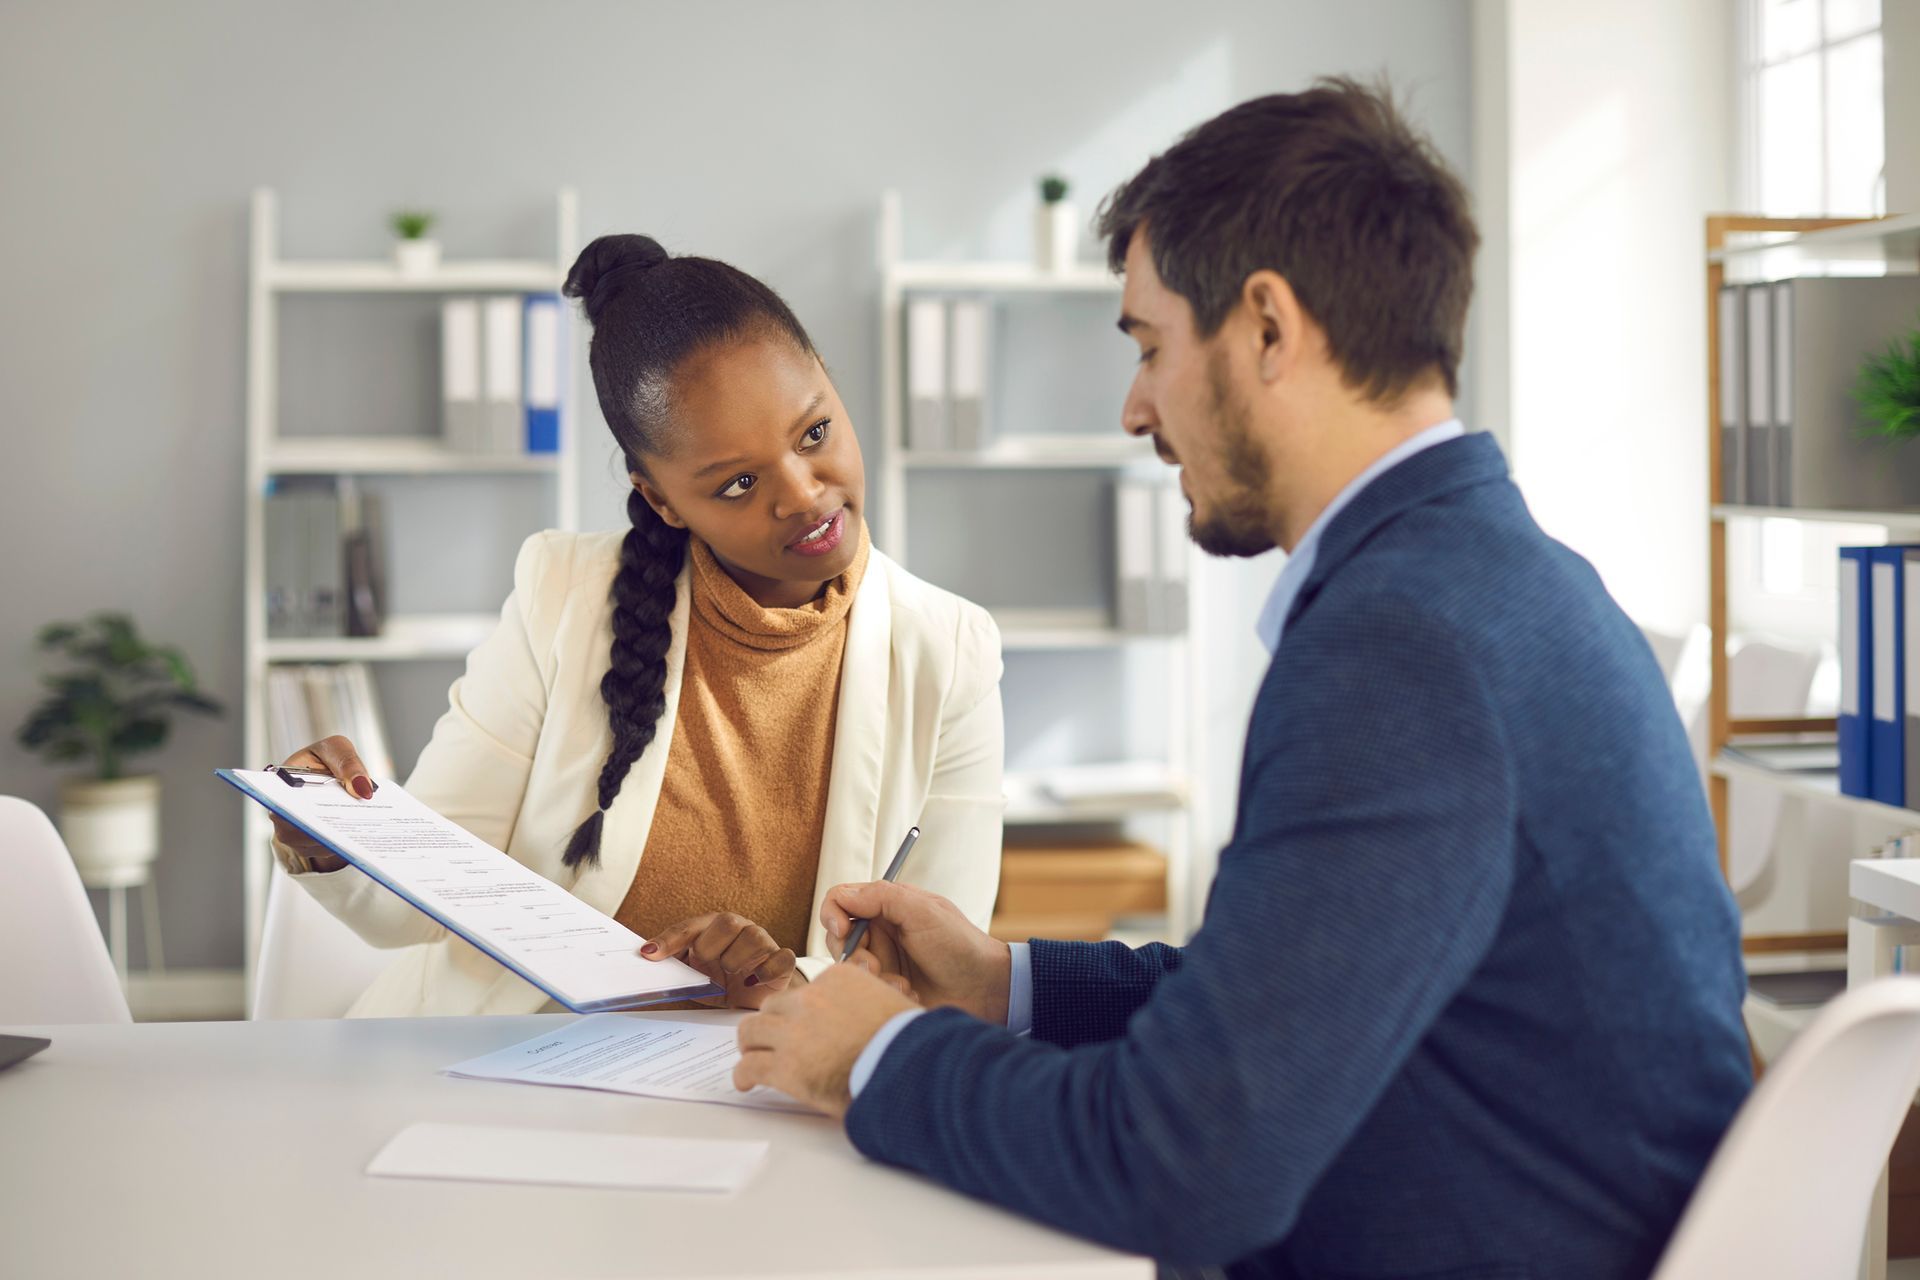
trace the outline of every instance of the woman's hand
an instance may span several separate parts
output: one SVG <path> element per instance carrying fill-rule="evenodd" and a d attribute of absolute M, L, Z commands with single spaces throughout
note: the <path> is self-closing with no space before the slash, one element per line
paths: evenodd
<path fill-rule="evenodd" d="M 377 787 L 350 740 L 343 736 L 332 736 L 294 753 L 282 763 L 282 767 L 325 770 L 340 782 L 345 790 L 361 799 L 370 799 Z M 336 871 L 349 864 L 280 816 L 273 815 L 274 840 L 310 871 L 322 873 Z"/>
<path fill-rule="evenodd" d="M 796 967 L 794 951 L 779 946 L 768 932 L 758 924 L 731 913 L 710 913 L 687 919 L 659 932 L 641 948 L 641 956 L 657 961 L 672 957 L 681 959 L 727 991 L 724 997 L 703 998 L 699 1003 L 712 1006 L 757 1009 L 771 996 L 786 989 L 794 980 Z"/>

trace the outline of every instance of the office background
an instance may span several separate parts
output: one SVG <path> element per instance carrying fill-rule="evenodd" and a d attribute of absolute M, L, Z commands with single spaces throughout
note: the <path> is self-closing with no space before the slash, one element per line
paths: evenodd
<path fill-rule="evenodd" d="M 29 641 L 42 622 L 116 606 L 191 655 L 210 691 L 236 712 L 241 702 L 241 511 L 248 192 L 265 185 L 280 193 L 282 251 L 302 257 L 381 257 L 392 207 L 431 206 L 449 257 L 550 254 L 553 190 L 578 188 L 583 236 L 635 229 L 759 274 L 787 297 L 828 359 L 873 462 L 879 381 L 874 221 L 881 190 L 900 190 L 912 258 L 1025 257 L 1036 174 L 1059 170 L 1084 208 L 1183 130 L 1234 102 L 1332 73 L 1386 74 L 1474 193 L 1484 238 L 1462 409 L 1468 423 L 1500 436 L 1542 524 L 1592 559 L 1632 615 L 1679 634 L 1704 616 L 1706 468 L 1698 218 L 1758 198 L 1740 159 L 1744 2 L 1637 0 L 1596 9 L 1553 0 L 1136 4 L 997 0 L 943 7 L 853 2 L 708 6 L 614 3 L 253 4 L 204 3 L 14 4 L 0 18 L 0 217 L 0 397 L 9 461 L 0 471 L 1 709 L 12 726 L 36 693 Z M 240 762 L 240 724 L 184 719 L 157 765 L 166 783 L 160 905 L 172 966 L 232 971 L 242 962 L 238 819 L 210 769 Z M 517 530 L 540 520 L 541 490 L 507 479 L 412 485 L 395 534 L 426 548 L 396 587 L 396 610 L 493 609 L 508 588 Z M 316 300 L 285 321 L 283 416 L 317 425 L 434 406 L 435 386 L 401 361 L 407 311 L 388 319 Z M 1194 634 L 1211 677 L 1199 718 L 1206 852 L 1228 836 L 1243 716 L 1264 661 L 1250 628 L 1278 558 L 1205 565 L 1194 589 Z M 581 526 L 623 524 L 624 481 L 588 388 L 581 387 Z M 1888 120 L 1906 109 L 1920 63 L 1920 7 L 1888 3 L 1883 20 Z M 53 808 L 58 776 L 8 738 L 0 741 L 0 789 Z M 1920 160 L 1889 146 L 1881 208 L 1920 208 Z M 388 708 L 396 722 L 429 724 L 459 664 L 446 662 L 431 694 Z M 1098 734 L 1098 679 L 1071 688 L 1090 710 L 1072 732 Z M 1116 420 L 1128 358 L 1118 337 L 1111 404 Z"/>

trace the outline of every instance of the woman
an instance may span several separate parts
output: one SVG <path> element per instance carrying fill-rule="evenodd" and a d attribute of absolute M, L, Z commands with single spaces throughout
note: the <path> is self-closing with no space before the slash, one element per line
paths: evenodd
<path fill-rule="evenodd" d="M 650 940 L 643 953 L 680 956 L 726 989 L 726 1003 L 748 1008 L 832 962 L 817 910 L 829 886 L 879 877 L 910 826 L 924 831 L 902 878 L 954 899 L 983 927 L 998 886 L 1003 752 L 998 634 L 984 610 L 911 576 L 868 544 L 861 450 L 833 384 L 800 322 L 766 285 L 717 260 L 670 256 L 650 237 L 602 236 L 582 252 L 565 282 L 594 327 L 589 359 L 602 412 L 624 454 L 632 488 L 625 533 L 538 533 L 523 545 L 499 628 L 475 650 L 406 786 L 419 799 Z M 550 1007 L 546 996 L 278 819 L 275 850 L 294 880 L 373 945 L 413 948 L 376 980 L 349 1011 L 356 1016 L 531 1013 Z M 374 785 L 347 741 L 335 737 L 295 754 L 287 764 L 326 768 L 364 797 Z"/>

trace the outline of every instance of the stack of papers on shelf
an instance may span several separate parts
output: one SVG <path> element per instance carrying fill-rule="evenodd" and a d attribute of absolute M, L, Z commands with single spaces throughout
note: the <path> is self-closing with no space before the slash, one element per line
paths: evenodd
<path fill-rule="evenodd" d="M 1848 984 L 1845 969 L 1825 969 L 1749 974 L 1749 992 L 1757 1000 L 1772 1007 L 1799 1008 L 1819 1006 L 1843 992 Z"/>
<path fill-rule="evenodd" d="M 1746 741 L 1730 744 L 1723 749 L 1725 757 L 1734 761 L 1783 772 L 1806 773 L 1831 773 L 1839 768 L 1839 749 L 1833 737 L 1800 740 Z"/>
<path fill-rule="evenodd" d="M 1063 766 L 1025 773 L 1009 773 L 1003 782 L 1012 809 L 1034 806 L 1155 808 L 1176 807 L 1187 802 L 1184 784 L 1163 761 L 1123 761 L 1109 763 Z"/>

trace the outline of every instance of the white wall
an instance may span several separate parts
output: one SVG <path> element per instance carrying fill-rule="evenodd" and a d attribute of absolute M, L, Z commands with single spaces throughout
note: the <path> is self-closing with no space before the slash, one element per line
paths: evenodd
<path fill-rule="evenodd" d="M 1707 451 L 1702 218 L 1728 207 L 1733 149 L 1732 88 L 1735 60 L 1730 0 L 1622 0 L 1598 7 L 1565 0 L 1507 0 L 1504 58 L 1477 58 L 1477 102 L 1504 91 L 1506 123 L 1488 125 L 1506 142 L 1510 441 L 1516 476 L 1542 526 L 1593 562 L 1614 596 L 1634 619 L 1676 632 L 1705 617 L 1707 597 Z"/>
<path fill-rule="evenodd" d="M 980 0 L 940 6 L 856 0 L 718 5 L 424 0 L 403 4 L 10 2 L 0 43 L 0 168 L 6 187 L 0 254 L 0 411 L 9 457 L 0 480 L 0 730 L 16 726 L 37 693 L 28 642 L 39 623 L 104 607 L 129 608 L 153 636 L 182 644 L 223 700 L 239 703 L 241 444 L 247 191 L 264 183 L 281 193 L 283 251 L 292 256 L 376 256 L 387 249 L 383 213 L 402 202 L 440 209 L 449 255 L 543 253 L 556 185 L 578 186 L 585 233 L 639 229 L 759 273 L 786 295 L 828 357 L 857 426 L 877 422 L 875 212 L 882 188 L 902 190 L 911 255 L 1021 254 L 1034 175 L 1058 166 L 1092 199 L 1205 116 L 1254 94 L 1302 88 L 1317 74 L 1388 72 L 1453 164 L 1467 168 L 1469 75 L 1466 0 L 1195 0 L 1176 9 L 1140 0 Z M 239 803 L 209 778 L 212 767 L 238 763 L 239 729 L 232 719 L 186 723 L 161 765 L 166 787 L 160 889 L 169 960 L 188 967 L 239 963 Z M 1272 565 L 1210 565 L 1205 603 L 1210 841 L 1226 836 L 1247 706 L 1264 660 L 1247 624 Z M 472 595 L 409 607 L 493 608 L 509 564 L 467 491 L 412 490 L 465 520 L 444 587 Z M 330 341 L 286 356 L 311 383 L 334 391 L 314 415 L 358 426 L 353 385 L 367 370 L 333 344 L 367 313 L 306 308 Z M 583 516 L 590 526 L 624 519 L 612 447 L 590 407 L 583 423 Z M 17 748 L 0 736 L 0 790 L 51 806 L 58 775 Z M 427 714 L 456 668 L 412 678 Z"/>
<path fill-rule="evenodd" d="M 1474 300 L 1469 320 L 1469 359 L 1462 375 L 1470 427 L 1491 432 L 1511 457 L 1511 304 L 1509 220 L 1510 212 L 1510 19 L 1507 0 L 1473 0 L 1471 15 L 1471 49 L 1474 83 L 1471 114 L 1472 144 L 1471 184 L 1475 218 L 1482 242 L 1476 259 Z"/>

